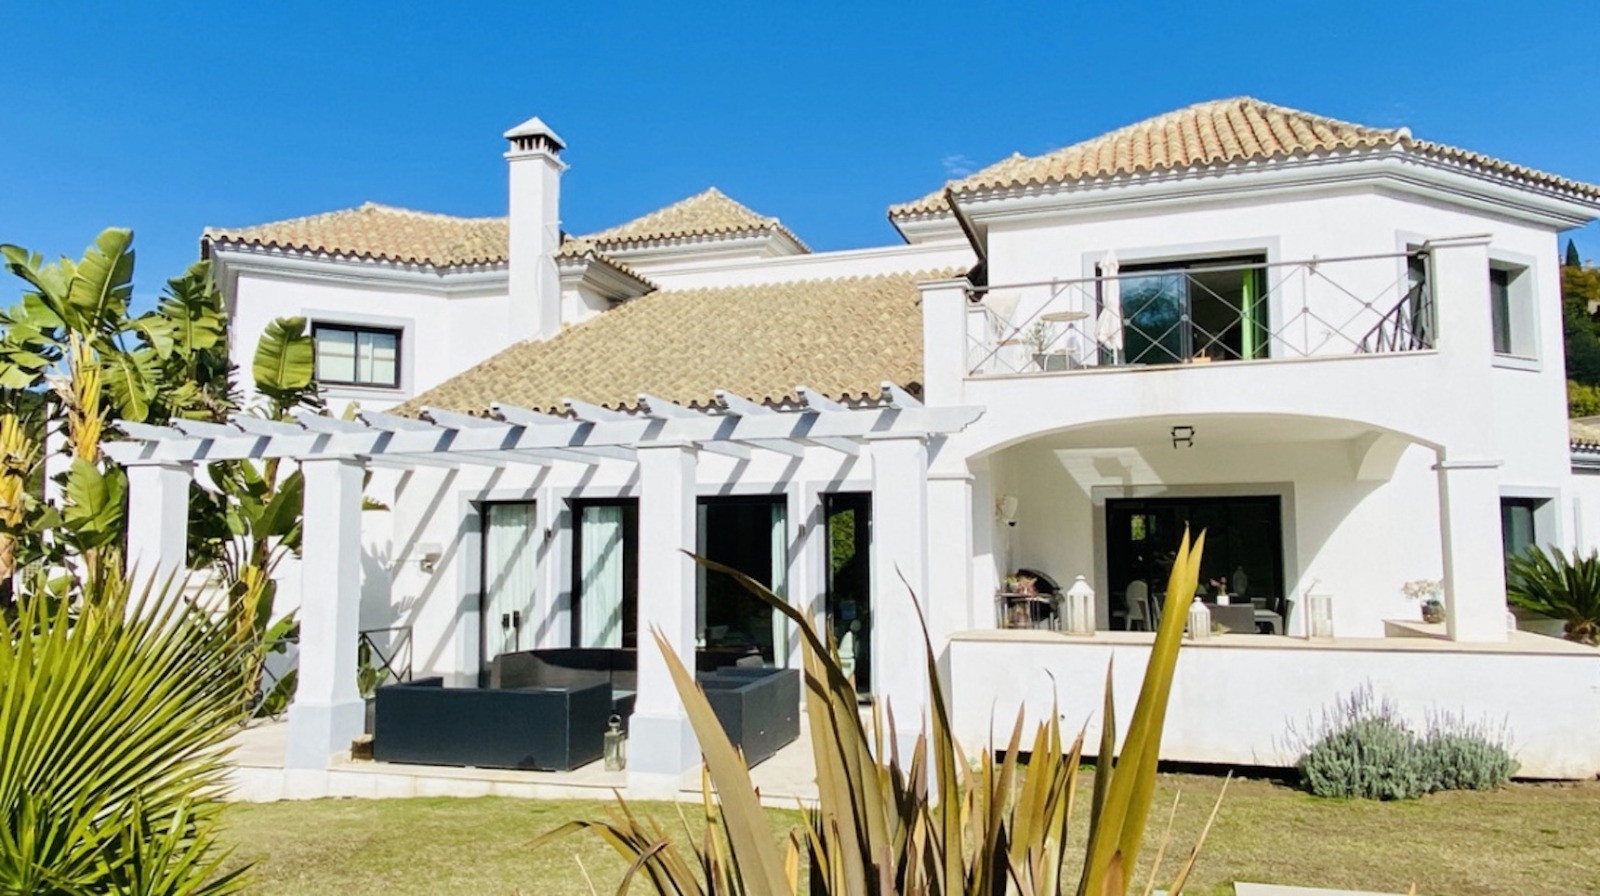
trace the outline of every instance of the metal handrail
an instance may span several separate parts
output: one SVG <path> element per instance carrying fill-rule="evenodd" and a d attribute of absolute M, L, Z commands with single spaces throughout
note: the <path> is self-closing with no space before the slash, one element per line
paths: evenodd
<path fill-rule="evenodd" d="M 1038 282 L 1050 288 L 1022 319 L 997 310 L 988 300 L 973 304 L 971 311 L 988 317 L 987 334 L 968 333 L 969 346 L 982 352 L 981 357 L 968 356 L 969 374 L 1062 370 L 1132 364 L 1183 364 L 1206 360 L 1253 360 L 1291 356 L 1305 357 L 1343 350 L 1351 354 L 1431 348 L 1426 319 L 1401 320 L 1411 307 L 1392 308 L 1382 299 L 1404 285 L 1410 265 L 1398 265 L 1394 279 L 1370 277 L 1353 289 L 1331 276 L 1328 269 L 1338 263 L 1425 258 L 1438 241 L 1404 252 L 1343 256 L 1291 262 L 1249 262 L 1121 272 L 1113 276 Z M 1184 286 L 1173 321 L 1142 321 L 1123 304 L 1117 322 L 1118 343 L 1132 336 L 1141 347 L 1129 355 L 1110 349 L 1099 325 L 1104 313 L 1102 285 L 1111 282 L 1181 277 Z M 1225 298 L 1197 278 L 1211 272 L 1271 270 L 1288 271 L 1275 276 L 1261 275 L 1256 292 L 1221 331 L 1213 332 L 1193 315 L 1193 299 L 1206 294 L 1231 306 L 1243 297 Z M 1232 327 L 1247 325 L 1250 338 L 1233 347 L 1227 340 Z M 1008 345 L 1014 352 L 1032 348 L 1032 362 L 1006 362 Z M 1052 309 L 1083 312 L 1076 321 L 1050 321 Z M 983 289 L 989 298 L 1027 284 L 1005 284 Z M 1285 319 L 1269 321 L 1266 309 L 1278 310 Z M 1175 332 L 1180 346 L 1171 346 Z M 1365 335 L 1353 339 L 1352 330 Z"/>
<path fill-rule="evenodd" d="M 1313 256 L 1309 259 L 1287 260 L 1212 265 L 1196 264 L 1180 268 L 1160 269 L 1147 268 L 1136 272 L 1109 277 L 1096 275 L 1078 278 L 1054 278 L 1046 280 L 1006 282 L 971 287 L 969 293 L 991 292 L 999 289 L 1050 286 L 1070 286 L 1126 277 L 1144 277 L 1185 272 L 1210 273 L 1254 269 L 1309 266 L 1313 269 L 1318 265 L 1354 261 L 1365 261 L 1419 257 L 1428 255 L 1436 249 L 1484 242 L 1490 237 L 1486 234 L 1472 234 L 1431 239 L 1426 241 L 1416 248 L 1398 252 L 1332 256 Z M 1129 264 L 1143 264 L 1135 260 L 1122 260 Z"/>
<path fill-rule="evenodd" d="M 358 651 L 364 650 L 371 657 L 377 660 L 368 666 L 379 673 L 377 681 L 408 682 L 413 679 L 414 637 L 413 625 L 405 625 L 362 630 L 358 634 Z M 265 660 L 259 669 L 260 675 L 254 694 L 249 696 L 247 719 L 256 717 L 273 693 L 280 688 L 285 680 L 297 674 L 299 657 L 297 650 L 291 660 L 276 673 Z M 275 654 L 292 647 L 298 647 L 299 638 L 296 633 L 263 645 L 263 655 Z M 380 643 L 377 636 L 398 632 L 398 637 L 391 638 L 387 648 Z M 268 714 L 275 719 L 281 714 L 275 712 Z"/>

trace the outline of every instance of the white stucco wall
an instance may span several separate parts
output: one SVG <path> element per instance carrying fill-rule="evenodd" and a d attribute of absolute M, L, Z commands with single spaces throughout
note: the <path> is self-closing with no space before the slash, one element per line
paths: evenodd
<path fill-rule="evenodd" d="M 418 273 L 407 277 L 378 277 L 376 265 L 352 262 L 296 263 L 292 260 L 278 260 L 268 268 L 255 258 L 228 259 L 224 252 L 224 284 L 231 303 L 232 357 L 242 370 L 241 384 L 249 386 L 248 373 L 260 336 L 272 319 L 303 315 L 310 321 L 387 327 L 401 329 L 401 386 L 397 389 L 330 387 L 324 391 L 330 407 L 337 413 L 351 400 L 370 410 L 382 410 L 434 386 L 510 345 L 509 306 L 502 274 L 476 277 L 442 288 L 440 277 Z"/>
<path fill-rule="evenodd" d="M 1184 644 L 1180 651 L 1162 743 L 1163 760 L 1265 766 L 1292 766 L 1301 746 L 1292 734 L 1312 728 L 1323 710 L 1361 686 L 1394 701 L 1404 719 L 1424 729 L 1431 713 L 1452 713 L 1468 722 L 1506 728 L 1523 777 L 1590 778 L 1600 769 L 1600 715 L 1591 708 L 1600 683 L 1600 653 L 1525 634 L 1534 644 L 1468 648 L 1416 638 L 1328 644 L 1234 636 Z M 1150 651 L 1147 635 L 1097 635 L 1095 640 L 1006 632 L 957 638 L 945 659 L 953 692 L 952 723 L 958 738 L 973 752 L 1008 739 L 1020 708 L 1029 733 L 1055 709 L 1069 740 L 1085 724 L 1090 747 L 1099 743 L 1107 665 L 1113 663 L 1114 693 L 1122 737 L 1135 704 Z"/>

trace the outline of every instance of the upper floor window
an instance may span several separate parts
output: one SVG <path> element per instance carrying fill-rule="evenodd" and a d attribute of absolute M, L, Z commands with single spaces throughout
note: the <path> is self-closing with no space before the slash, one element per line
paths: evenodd
<path fill-rule="evenodd" d="M 1234 257 L 1184 260 L 1122 265 L 1118 279 L 1123 335 L 1124 364 L 1164 364 L 1219 360 L 1250 360 L 1270 357 L 1272 336 L 1265 255 L 1246 255 Z M 1116 363 L 1107 356 L 1100 363 Z M 1105 303 L 1103 286 L 1099 303 Z"/>
<path fill-rule="evenodd" d="M 1494 353 L 1525 358 L 1535 357 L 1534 308 L 1530 276 L 1527 268 L 1495 261 L 1488 272 L 1489 282 L 1492 346 Z"/>
<path fill-rule="evenodd" d="M 312 328 L 315 347 L 315 377 L 321 384 L 393 388 L 400 387 L 400 371 L 401 331 L 397 329 L 339 324 L 315 323 Z"/>

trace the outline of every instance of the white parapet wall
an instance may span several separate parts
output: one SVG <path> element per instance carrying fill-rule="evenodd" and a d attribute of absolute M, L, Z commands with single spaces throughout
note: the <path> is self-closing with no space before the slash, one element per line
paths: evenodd
<path fill-rule="evenodd" d="M 1335 700 L 1365 686 L 1394 702 L 1402 715 L 1421 728 L 1432 714 L 1451 713 L 1468 721 L 1506 727 L 1523 778 L 1592 779 L 1600 770 L 1600 650 L 1518 631 L 1507 643 L 1467 645 L 1424 636 L 1316 642 L 1286 637 L 1224 635 L 1182 646 L 1160 752 L 1166 761 L 1278 767 L 1292 766 L 1298 755 L 1293 730 L 1305 732 Z M 1037 631 L 980 631 L 955 635 L 944 658 L 955 733 L 969 753 L 1008 740 L 1020 706 L 1026 714 L 1025 732 L 1046 719 L 1054 706 L 1068 735 L 1086 724 L 1089 749 L 1099 741 L 1106 668 L 1111 665 L 1120 736 L 1133 711 L 1153 640 L 1148 633 L 1102 632 L 1088 639 Z"/>

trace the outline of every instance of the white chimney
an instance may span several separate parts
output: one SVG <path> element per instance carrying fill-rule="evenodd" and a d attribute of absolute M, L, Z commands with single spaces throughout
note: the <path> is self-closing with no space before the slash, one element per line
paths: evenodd
<path fill-rule="evenodd" d="M 510 320 L 515 340 L 548 340 L 560 331 L 560 280 L 555 258 L 560 245 L 560 179 L 567 166 L 559 158 L 565 145 L 561 138 L 536 116 L 504 133 L 510 145 L 505 155 L 509 170 L 509 276 Z"/>

